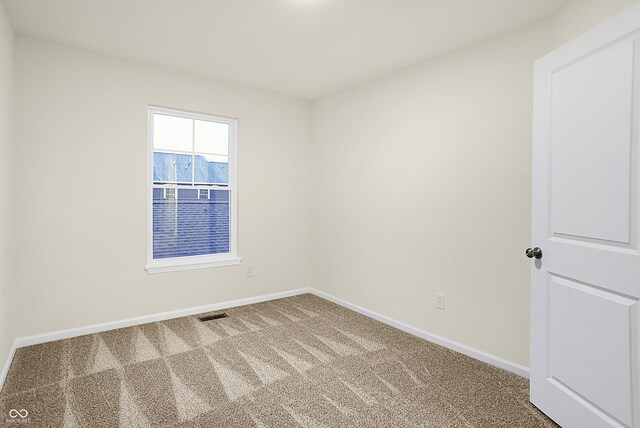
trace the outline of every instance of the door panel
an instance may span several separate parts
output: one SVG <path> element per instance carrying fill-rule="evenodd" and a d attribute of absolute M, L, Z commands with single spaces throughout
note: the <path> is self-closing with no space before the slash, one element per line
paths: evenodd
<path fill-rule="evenodd" d="M 549 274 L 550 322 L 549 363 L 549 372 L 547 376 L 562 384 L 591 405 L 628 426 L 631 425 L 631 369 L 630 338 L 632 327 L 632 311 L 638 301 L 609 292 L 597 287 Z"/>
<path fill-rule="evenodd" d="M 630 165 L 634 42 L 628 41 L 610 48 L 596 52 L 552 74 L 551 91 L 551 107 L 553 114 L 551 133 L 551 230 L 556 235 L 626 243 L 630 243 Z"/>
<path fill-rule="evenodd" d="M 638 302 L 640 298 L 640 256 L 638 236 L 639 147 L 638 142 L 640 117 L 640 8 L 638 4 L 536 62 L 534 73 L 534 108 L 532 245 L 542 247 L 544 258 L 533 263 L 531 277 L 531 401 L 564 428 L 640 427 L 640 319 Z"/>

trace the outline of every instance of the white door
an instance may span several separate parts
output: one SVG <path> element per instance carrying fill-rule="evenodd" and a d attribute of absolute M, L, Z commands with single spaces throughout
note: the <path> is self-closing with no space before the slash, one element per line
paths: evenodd
<path fill-rule="evenodd" d="M 532 258 L 531 298 L 531 401 L 564 428 L 640 427 L 640 213 L 638 205 L 640 198 L 640 3 L 632 7 L 536 62 L 534 72 L 534 120 L 532 245 L 541 248 L 542 259 Z"/>

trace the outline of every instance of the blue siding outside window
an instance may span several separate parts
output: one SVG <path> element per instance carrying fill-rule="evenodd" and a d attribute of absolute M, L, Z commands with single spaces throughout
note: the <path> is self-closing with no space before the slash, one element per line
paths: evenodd
<path fill-rule="evenodd" d="M 197 189 L 179 189 L 178 199 L 166 199 L 162 198 L 161 192 L 154 192 L 153 209 L 153 258 L 156 259 L 226 253 L 230 252 L 229 243 L 229 190 L 210 190 L 211 199 L 197 199 Z M 186 191 L 195 191 L 195 198 L 187 196 Z"/>
<path fill-rule="evenodd" d="M 153 200 L 159 199 L 163 198 L 164 192 L 163 188 L 153 188 Z"/>
<path fill-rule="evenodd" d="M 178 190 L 178 199 L 198 199 L 198 190 L 196 189 L 185 189 L 181 188 L 179 189 Z"/>

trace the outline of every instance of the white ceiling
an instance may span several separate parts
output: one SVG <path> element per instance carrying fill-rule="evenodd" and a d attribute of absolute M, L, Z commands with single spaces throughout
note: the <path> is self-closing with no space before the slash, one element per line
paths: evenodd
<path fill-rule="evenodd" d="M 2 0 L 16 32 L 102 53 L 199 74 L 222 80 L 308 98 L 317 98 L 369 79 L 542 19 L 556 11 L 566 0 Z"/>

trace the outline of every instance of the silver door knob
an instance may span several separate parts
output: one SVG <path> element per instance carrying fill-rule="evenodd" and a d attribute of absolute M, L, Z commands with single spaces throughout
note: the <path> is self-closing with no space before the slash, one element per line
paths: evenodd
<path fill-rule="evenodd" d="M 541 248 L 537 247 L 532 247 L 534 248 L 527 248 L 525 253 L 528 258 L 532 258 L 541 259 L 543 254 Z"/>

